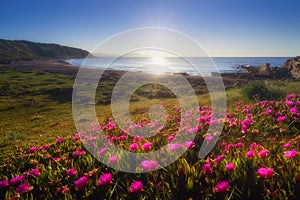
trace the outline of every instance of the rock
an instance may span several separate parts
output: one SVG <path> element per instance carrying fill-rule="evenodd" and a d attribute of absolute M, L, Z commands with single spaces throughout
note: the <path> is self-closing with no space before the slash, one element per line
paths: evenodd
<path fill-rule="evenodd" d="M 287 78 L 287 79 L 291 78 L 291 75 L 287 68 L 277 67 L 276 66 L 276 70 L 275 77 L 279 79 L 283 79 Z"/>
<path fill-rule="evenodd" d="M 241 65 L 240 64 L 239 68 L 245 70 L 250 74 L 256 74 L 258 72 L 258 68 L 253 66 L 251 66 L 247 65 L 249 66 Z"/>
<path fill-rule="evenodd" d="M 300 56 L 297 56 L 297 57 L 290 59 L 289 59 L 284 63 L 281 65 L 282 70 L 283 69 L 285 69 L 290 73 L 291 77 L 297 80 L 300 80 Z"/>
<path fill-rule="evenodd" d="M 273 70 L 271 68 L 269 63 L 265 63 L 265 64 L 260 65 L 258 69 L 258 72 L 260 75 L 269 76 L 272 74 Z"/>

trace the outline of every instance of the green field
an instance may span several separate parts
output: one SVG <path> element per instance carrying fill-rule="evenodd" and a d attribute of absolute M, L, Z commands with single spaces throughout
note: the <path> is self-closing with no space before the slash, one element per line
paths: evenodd
<path fill-rule="evenodd" d="M 173 95 L 168 89 L 158 85 L 147 85 L 135 91 L 131 98 L 129 110 L 136 125 L 150 126 L 147 111 L 154 104 L 160 104 L 166 107 L 166 122 L 153 137 L 145 139 L 133 138 L 116 126 L 115 121 L 111 118 L 111 108 L 108 104 L 115 82 L 107 78 L 99 84 L 96 94 L 96 109 L 101 128 L 112 143 L 124 149 L 143 153 L 161 148 L 169 142 L 171 137 L 178 134 L 195 134 L 195 139 L 188 144 L 180 141 L 172 146 L 167 146 L 170 153 L 178 148 L 186 148 L 185 153 L 176 161 L 160 170 L 142 174 L 126 173 L 108 167 L 95 159 L 87 149 L 91 145 L 99 145 L 102 140 L 92 139 L 90 145 L 88 139 L 80 140 L 74 125 L 72 114 L 72 89 L 75 77 L 70 75 L 4 68 L 0 68 L 0 158 L 0 198 L 7 199 L 13 198 L 32 199 L 190 199 L 294 199 L 298 197 L 300 175 L 299 160 L 299 114 L 300 96 L 290 95 L 285 99 L 286 94 L 299 93 L 300 82 L 284 81 L 265 81 L 253 82 L 242 87 L 226 90 L 228 109 L 222 132 L 207 133 L 207 129 L 211 121 L 210 96 L 206 93 L 198 95 L 199 109 L 187 111 L 184 118 L 180 119 L 176 98 L 169 98 Z M 198 154 L 201 144 L 208 142 L 218 134 L 221 134 L 217 144 L 206 158 L 199 159 Z M 141 170 L 154 169 L 158 163 L 154 157 L 140 163 L 137 169 Z M 199 122 L 194 128 L 188 120 L 191 112 L 197 115 Z M 110 159 L 117 156 L 109 152 L 97 156 L 103 159 Z M 88 138 L 98 137 L 98 132 L 86 130 Z M 178 128 L 178 123 L 187 120 L 183 127 Z M 119 160 L 128 158 L 117 155 Z M 131 149 L 134 143 L 137 149 Z M 149 150 L 143 145 L 150 145 Z M 203 87 L 197 88 L 204 91 Z M 159 122 L 154 122 L 159 126 Z"/>
<path fill-rule="evenodd" d="M 72 89 L 75 78 L 74 76 L 54 73 L 50 73 L 28 70 L 17 70 L 5 68 L 0 68 L 0 146 L 1 152 L 0 157 L 5 156 L 7 152 L 15 149 L 15 146 L 41 144 L 55 141 L 56 138 L 73 134 L 76 132 L 72 115 Z M 175 98 L 159 98 L 154 95 L 161 91 L 170 92 L 165 88 L 148 85 L 137 91 L 132 96 L 130 107 L 131 113 L 135 115 L 145 112 L 151 105 L 156 103 L 165 104 L 173 104 L 177 102 Z M 110 98 L 113 87 L 115 83 L 112 81 L 102 81 L 96 93 L 97 104 L 96 108 L 99 121 L 104 121 L 111 115 L 110 106 L 106 104 Z M 300 82 L 283 82 L 269 81 L 267 84 L 274 89 L 279 90 L 283 90 L 285 94 L 299 92 Z M 243 93 L 241 88 L 234 88 L 227 91 L 227 102 L 230 107 L 234 102 L 242 100 L 249 101 Z M 209 94 L 198 95 L 199 105 L 205 105 L 209 103 Z M 149 90 L 152 95 L 149 95 Z M 147 93 L 142 91 L 148 91 Z"/>

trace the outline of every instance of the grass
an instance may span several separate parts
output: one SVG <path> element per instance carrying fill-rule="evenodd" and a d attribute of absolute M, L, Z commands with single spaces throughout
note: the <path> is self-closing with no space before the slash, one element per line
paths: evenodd
<path fill-rule="evenodd" d="M 0 157 L 5 156 L 7 152 L 13 151 L 16 145 L 20 146 L 32 144 L 40 144 L 52 142 L 58 137 L 63 137 L 72 134 L 76 132 L 73 121 L 71 99 L 73 85 L 75 77 L 68 75 L 27 70 L 16 70 L 0 67 L 0 148 L 1 152 Z M 178 103 L 175 98 L 171 98 L 172 92 L 162 86 L 152 85 L 147 85 L 135 91 L 131 98 L 130 108 L 131 114 L 137 115 L 146 111 L 154 104 L 158 103 L 166 105 L 170 104 L 172 105 Z M 96 95 L 97 103 L 96 108 L 99 121 L 104 121 L 111 115 L 110 106 L 107 102 L 110 99 L 112 90 L 115 84 L 114 81 L 107 80 L 100 83 Z M 274 89 L 282 88 L 288 93 L 299 92 L 300 82 L 282 82 L 270 81 L 266 84 Z M 251 101 L 244 96 L 241 88 L 234 88 L 226 91 L 228 105 L 232 105 L 237 101 L 243 100 L 247 102 Z M 207 105 L 211 102 L 209 94 L 202 94 L 198 96 L 199 105 Z M 159 98 L 162 96 L 166 98 Z"/>
<path fill-rule="evenodd" d="M 0 189 L 0 199 L 18 198 L 18 191 L 23 184 L 31 185 L 22 195 L 23 199 L 175 199 L 294 199 L 298 198 L 300 172 L 298 154 L 291 158 L 286 158 L 285 152 L 294 149 L 299 151 L 299 109 L 296 114 L 291 113 L 292 108 L 299 106 L 300 98 L 290 97 L 292 104 L 265 101 L 258 103 L 244 95 L 243 91 L 247 86 L 227 90 L 228 117 L 218 144 L 206 159 L 199 159 L 198 154 L 200 146 L 206 137 L 207 124 L 211 118 L 202 118 L 196 131 L 195 146 L 188 149 L 180 159 L 165 168 L 150 173 L 138 174 L 124 173 L 107 167 L 94 159 L 82 144 L 77 138 L 72 137 L 76 132 L 73 121 L 71 95 L 75 76 L 24 70 L 17 70 L 0 68 L 0 158 L 0 180 L 10 180 L 10 186 Z M 129 109 L 134 121 L 142 124 L 149 121 L 147 111 L 153 104 L 161 104 L 166 106 L 167 113 L 170 117 L 165 125 L 154 137 L 136 142 L 139 147 L 138 152 L 145 152 L 141 147 L 145 142 L 153 142 L 153 149 L 157 149 L 166 144 L 168 136 L 173 135 L 178 131 L 178 125 L 179 113 L 174 105 L 179 104 L 175 98 L 169 98 L 171 94 L 168 89 L 155 85 L 147 85 L 134 92 Z M 103 125 L 102 129 L 111 141 L 123 148 L 128 148 L 134 141 L 118 128 L 109 129 L 111 113 L 111 107 L 107 103 L 115 83 L 107 79 L 99 87 L 96 94 L 97 103 L 96 109 L 99 122 Z M 287 93 L 299 93 L 300 82 L 287 82 L 265 81 L 266 87 L 273 90 L 282 90 Z M 210 104 L 210 94 L 197 95 L 200 106 L 201 116 L 210 117 L 210 108 L 206 106 Z M 108 185 L 102 186 L 97 183 L 103 173 L 111 173 L 112 179 Z M 131 184 L 136 181 L 142 181 L 143 190 L 132 194 L 129 189 Z M 269 178 L 261 178 L 257 171 L 262 168 L 267 168 L 275 171 Z M 85 176 L 89 179 L 83 188 L 76 187 L 76 181 Z M 218 183 L 228 181 L 229 187 L 220 192 L 216 190 Z M 24 175 L 24 180 L 15 184 L 11 183 L 12 178 Z M 66 175 L 66 171 L 72 168 L 78 172 L 72 177 Z M 253 158 L 246 158 L 246 154 L 249 150 L 253 150 L 255 154 Z M 226 165 L 232 162 L 235 166 L 233 171 L 226 170 Z M 192 130 L 187 119 L 183 127 L 185 131 Z M 258 154 L 264 150 L 268 150 L 267 156 L 263 158 Z M 224 157 L 222 161 L 215 161 L 221 153 Z M 204 164 L 209 164 L 210 171 L 204 170 Z M 107 159 L 113 155 L 109 152 L 103 156 Z M 37 175 L 31 176 L 32 170 L 38 170 Z M 61 142 L 54 142 L 60 137 L 65 139 Z M 123 135 L 126 139 L 112 139 Z M 29 152 L 29 147 L 38 147 Z M 289 143 L 288 149 L 282 146 Z M 44 144 L 49 144 L 49 148 L 45 148 Z M 265 111 L 273 110 L 271 114 Z M 86 131 L 92 135 L 96 133 Z M 82 152 L 81 156 L 75 153 Z"/>

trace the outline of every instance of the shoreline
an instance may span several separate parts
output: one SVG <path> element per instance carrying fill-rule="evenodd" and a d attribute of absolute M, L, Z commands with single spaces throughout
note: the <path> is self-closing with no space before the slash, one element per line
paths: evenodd
<path fill-rule="evenodd" d="M 80 67 L 69 64 L 65 60 L 61 59 L 38 59 L 30 61 L 24 60 L 20 60 L 14 61 L 10 64 L 4 64 L 0 65 L 1 67 L 13 69 L 18 70 L 32 70 L 51 73 L 55 73 L 68 75 L 76 77 L 78 71 Z M 227 89 L 238 86 L 241 86 L 253 81 L 266 80 L 271 80 L 288 81 L 291 79 L 284 78 L 268 77 L 255 74 L 247 73 L 212 73 L 212 79 L 214 75 L 221 76 L 223 80 L 225 88 Z M 128 71 L 105 70 L 103 74 L 101 79 L 105 80 L 118 81 L 120 77 Z M 199 76 L 192 76 L 185 73 L 177 73 L 184 76 L 190 83 L 192 87 L 201 86 L 206 86 L 203 77 Z M 132 73 L 140 73 L 144 75 L 155 76 L 173 76 L 177 74 L 169 75 L 160 75 L 150 74 L 143 72 L 129 72 Z M 90 70 L 96 70 L 95 68 Z"/>

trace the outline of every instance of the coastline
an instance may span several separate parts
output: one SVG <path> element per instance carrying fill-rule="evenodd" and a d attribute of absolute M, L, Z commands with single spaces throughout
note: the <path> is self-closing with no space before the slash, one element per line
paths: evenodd
<path fill-rule="evenodd" d="M 78 71 L 80 67 L 72 65 L 66 62 L 62 59 L 36 59 L 31 61 L 25 60 L 20 60 L 14 61 L 9 64 L 4 64 L 0 65 L 1 67 L 13 69 L 18 70 L 33 70 L 42 72 L 55 73 L 73 76 L 75 78 Z M 241 86 L 253 81 L 264 80 L 268 79 L 269 80 L 287 80 L 286 78 L 280 79 L 282 78 L 259 76 L 254 74 L 246 73 L 221 73 L 222 78 L 226 89 L 238 86 Z M 109 80 L 116 81 L 127 71 L 106 70 L 103 75 L 103 80 Z M 205 83 L 202 77 L 198 76 L 191 76 L 184 73 L 179 73 L 182 75 L 189 81 L 192 86 L 205 86 Z M 147 74 L 142 72 L 129 72 L 134 73 Z M 171 75 L 162 75 L 165 76 L 173 76 Z M 214 73 L 213 73 L 211 77 L 214 77 Z M 95 70 L 94 68 L 90 70 Z M 146 75 L 151 75 L 150 73 Z"/>
<path fill-rule="evenodd" d="M 0 64 L 1 67 L 13 69 L 18 70 L 34 70 L 44 72 L 55 73 L 69 75 L 76 77 L 79 67 L 69 64 L 62 59 L 36 59 L 30 61 L 26 60 L 22 60 L 14 61 L 10 64 Z M 221 73 L 222 78 L 224 82 L 225 88 L 229 88 L 246 84 L 252 81 L 260 80 L 267 77 L 254 76 L 249 73 Z M 108 79 L 111 80 L 117 80 L 127 71 L 106 70 L 103 75 L 104 80 Z M 192 86 L 201 85 L 205 84 L 203 78 L 199 76 L 193 76 L 183 73 L 179 73 L 182 75 L 190 82 Z M 276 80 L 284 80 L 282 79 L 278 79 L 270 78 Z M 141 72 L 130 72 L 133 73 L 143 73 Z M 172 76 L 171 74 L 166 76 Z"/>

